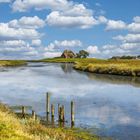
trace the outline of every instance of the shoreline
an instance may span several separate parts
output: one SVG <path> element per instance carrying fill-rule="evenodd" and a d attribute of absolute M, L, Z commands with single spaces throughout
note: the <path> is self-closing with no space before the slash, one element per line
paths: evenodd
<path fill-rule="evenodd" d="M 113 75 L 126 76 L 136 77 L 140 77 L 140 60 L 136 60 L 134 59 L 130 60 L 130 59 L 108 60 L 103 59 L 87 58 L 67 58 L 69 59 L 63 58 L 51 58 L 47 59 L 40 60 L 37 62 L 52 63 L 72 63 L 74 64 L 73 68 L 76 70 L 78 70 L 92 73 L 101 74 Z"/>
<path fill-rule="evenodd" d="M 115 68 L 102 67 L 98 66 L 100 67 L 97 66 L 97 67 L 91 64 L 90 63 L 87 67 L 83 66 L 79 66 L 76 64 L 72 67 L 76 70 L 86 72 L 97 74 L 102 75 L 109 75 L 118 76 L 122 76 L 127 77 L 125 76 L 130 77 L 140 77 L 140 71 L 134 71 L 122 69 L 120 70 L 114 67 Z"/>
<path fill-rule="evenodd" d="M 34 120 L 31 118 L 22 118 L 17 116 L 9 107 L 10 106 L 5 105 L 2 103 L 0 103 L 0 139 L 9 140 L 32 140 L 36 139 L 45 140 L 59 140 L 57 139 L 66 140 L 99 140 L 103 137 L 96 136 L 98 135 L 90 134 L 89 132 L 82 130 L 78 128 L 73 128 L 73 129 L 65 127 L 53 127 L 44 125 L 38 120 L 40 119 Z M 108 140 L 110 138 L 104 137 L 104 139 Z"/>
<path fill-rule="evenodd" d="M 74 64 L 73 68 L 76 70 L 93 73 L 99 74 L 116 75 L 123 76 L 140 77 L 140 60 L 131 60 L 125 59 L 127 60 L 106 60 L 102 59 L 88 58 L 71 58 L 67 59 L 65 58 L 47 58 L 49 59 L 35 60 L 0 60 L 0 67 L 7 67 L 11 66 L 11 67 L 27 65 L 28 62 L 37 63 L 41 62 L 46 63 L 69 63 Z"/>

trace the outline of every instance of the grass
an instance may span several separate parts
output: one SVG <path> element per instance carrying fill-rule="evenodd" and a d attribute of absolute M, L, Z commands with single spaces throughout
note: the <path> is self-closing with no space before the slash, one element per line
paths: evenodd
<path fill-rule="evenodd" d="M 83 71 L 95 73 L 102 74 L 110 74 L 114 75 L 129 76 L 136 76 L 140 77 L 140 60 L 108 60 L 99 59 L 91 58 L 80 59 L 78 58 L 72 58 L 67 59 L 63 58 L 53 58 L 51 59 L 44 59 L 40 61 L 44 62 L 59 63 L 75 63 L 74 65 L 74 69 Z"/>
<path fill-rule="evenodd" d="M 46 62 L 50 63 L 48 62 L 53 63 L 74 63 L 75 61 L 79 61 L 82 59 L 78 58 L 72 58 L 64 59 L 66 58 L 61 58 L 57 57 L 59 58 L 49 58 L 36 61 L 33 62 Z"/>
<path fill-rule="evenodd" d="M 38 121 L 35 121 L 30 118 L 31 119 L 25 119 L 17 118 L 17 117 L 9 108 L 2 104 L 0 104 L 0 140 L 98 140 L 102 139 L 97 136 L 92 135 L 87 132 L 84 132 L 78 129 L 60 128 L 55 128 L 47 127 L 43 125 Z"/>
<path fill-rule="evenodd" d="M 93 62 L 76 62 L 76 65 L 75 63 L 74 67 L 76 70 L 80 70 L 94 73 L 103 74 L 122 75 L 120 76 L 135 76 L 133 77 L 137 76 L 140 77 L 140 60 L 109 60 L 99 61 L 94 60 Z"/>
<path fill-rule="evenodd" d="M 26 61 L 22 60 L 0 60 L 0 67 L 2 67 L 15 66 L 26 65 Z"/>

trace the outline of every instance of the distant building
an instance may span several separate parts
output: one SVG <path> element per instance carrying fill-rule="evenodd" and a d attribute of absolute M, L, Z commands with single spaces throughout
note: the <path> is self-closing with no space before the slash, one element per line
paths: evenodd
<path fill-rule="evenodd" d="M 73 51 L 69 50 L 65 50 L 62 54 L 61 57 L 64 58 L 75 58 L 76 56 L 76 55 Z"/>

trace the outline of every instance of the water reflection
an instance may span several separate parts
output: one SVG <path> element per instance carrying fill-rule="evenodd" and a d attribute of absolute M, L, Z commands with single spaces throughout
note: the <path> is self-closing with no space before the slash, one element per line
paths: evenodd
<path fill-rule="evenodd" d="M 83 75 L 83 74 L 88 76 L 89 78 L 89 79 L 97 81 L 101 81 L 107 83 L 122 85 L 127 84 L 127 85 L 131 85 L 136 87 L 140 87 L 140 77 L 136 77 L 124 76 L 112 75 L 100 74 L 88 73 L 90 72 L 75 71 L 78 73 Z M 73 64 L 63 63 L 62 62 L 61 67 L 64 73 L 72 73 L 74 71 L 73 68 Z"/>
<path fill-rule="evenodd" d="M 61 67 L 63 71 L 63 72 L 67 73 L 71 73 L 73 70 L 73 64 L 63 63 L 62 62 Z"/>
<path fill-rule="evenodd" d="M 123 77 L 119 76 L 101 75 L 94 74 L 90 73 L 86 73 L 78 71 L 73 70 L 71 64 L 46 64 L 42 63 L 36 64 L 29 63 L 29 66 L 11 69 L 8 67 L 6 71 L 0 72 L 0 100 L 5 103 L 12 105 L 21 105 L 32 106 L 35 111 L 40 115 L 46 117 L 46 92 L 49 91 L 51 92 L 51 101 L 56 107 L 58 103 L 64 104 L 66 109 L 66 118 L 69 122 L 70 118 L 70 101 L 74 100 L 76 104 L 76 126 L 79 126 L 90 129 L 92 132 L 96 130 L 99 134 L 107 136 L 112 136 L 117 139 L 124 140 L 138 140 L 140 137 L 139 130 L 140 132 L 140 93 L 139 78 Z M 55 117 L 57 117 L 57 112 L 55 112 Z"/>

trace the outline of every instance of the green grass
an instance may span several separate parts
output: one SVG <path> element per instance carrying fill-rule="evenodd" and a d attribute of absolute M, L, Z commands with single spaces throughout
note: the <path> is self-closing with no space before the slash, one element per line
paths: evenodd
<path fill-rule="evenodd" d="M 22 60 L 0 60 L 0 67 L 4 67 L 13 66 L 17 66 L 26 65 L 26 61 Z"/>
<path fill-rule="evenodd" d="M 98 140 L 102 139 L 97 136 L 93 135 L 92 135 L 87 132 L 82 131 L 78 129 L 62 128 L 55 128 L 47 127 L 43 125 L 38 121 L 35 121 L 30 118 L 31 119 L 22 119 L 17 117 L 9 108 L 2 104 L 0 104 L 0 140 Z M 106 139 L 105 137 L 104 140 Z"/>
<path fill-rule="evenodd" d="M 122 60 L 107 60 L 91 58 L 80 59 L 78 58 L 71 58 L 67 59 L 63 58 L 53 58 L 51 59 L 47 59 L 39 60 L 43 62 L 58 63 L 75 63 L 74 65 L 74 69 L 84 71 L 95 73 L 102 74 L 122 75 L 123 76 L 140 76 L 140 60 L 126 60 L 128 59 Z"/>

